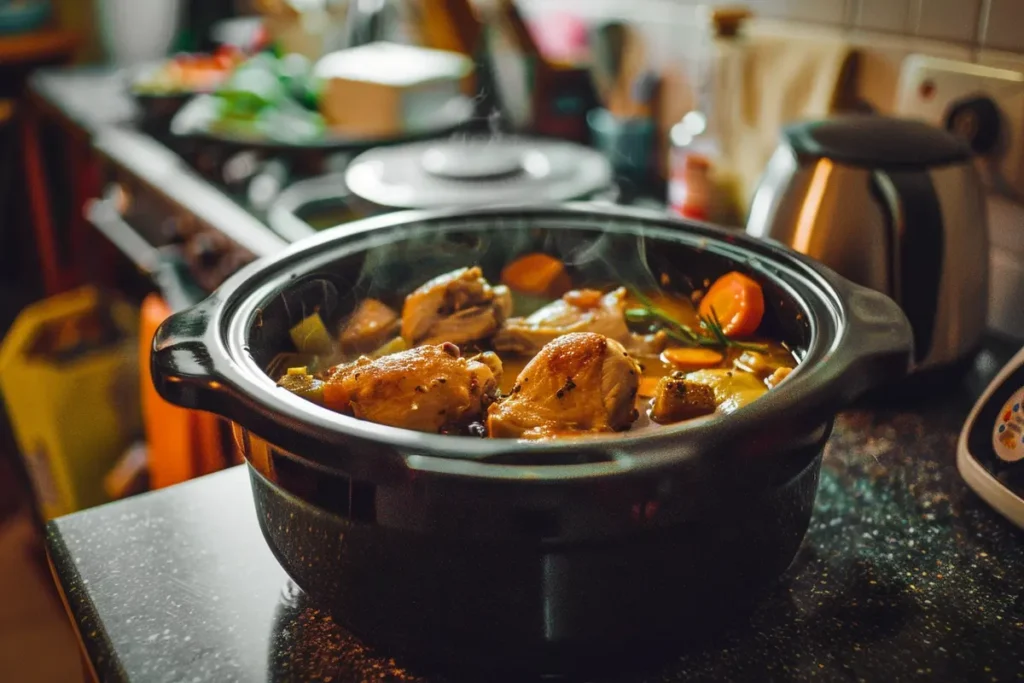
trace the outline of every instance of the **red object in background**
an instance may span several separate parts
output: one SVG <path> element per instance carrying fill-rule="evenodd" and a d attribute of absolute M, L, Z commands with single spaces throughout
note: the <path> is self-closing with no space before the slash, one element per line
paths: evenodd
<path fill-rule="evenodd" d="M 588 26 L 583 20 L 574 15 L 563 13 L 553 13 L 528 22 L 529 30 L 541 55 L 547 60 L 571 63 L 586 62 L 588 50 Z"/>
<path fill-rule="evenodd" d="M 270 43 L 270 36 L 265 24 L 260 26 L 253 41 L 252 45 L 248 46 L 248 51 L 254 54 L 259 52 L 268 47 Z"/>
<path fill-rule="evenodd" d="M 923 99 L 928 100 L 933 98 L 936 92 L 935 82 L 929 79 L 921 83 L 919 89 L 919 93 Z"/>
<path fill-rule="evenodd" d="M 58 251 L 58 231 L 51 210 L 51 200 L 40 138 L 41 108 L 30 97 L 20 103 L 22 134 L 22 166 L 27 186 L 30 216 L 34 233 L 41 274 L 46 294 L 51 295 L 73 288 L 79 280 L 72 266 L 62 263 Z M 47 29 L 27 34 L 0 37 L 0 61 L 9 66 L 18 65 L 23 74 L 31 73 L 31 66 L 65 64 L 71 60 L 79 43 L 79 35 L 73 31 Z M 73 187 L 72 223 L 68 231 L 72 236 L 73 249 L 81 245 L 81 223 L 77 217 L 84 205 L 80 201 L 82 197 L 94 196 L 92 184 L 98 181 L 98 174 L 88 165 L 92 162 L 87 140 L 71 138 L 69 150 L 69 161 Z M 15 90 L 22 91 L 24 87 L 20 86 Z"/>
<path fill-rule="evenodd" d="M 674 159 L 669 182 L 669 200 L 670 208 L 683 217 L 695 220 L 708 220 L 710 214 L 711 190 L 709 177 L 710 163 L 703 155 L 678 150 L 675 154 L 680 158 Z"/>

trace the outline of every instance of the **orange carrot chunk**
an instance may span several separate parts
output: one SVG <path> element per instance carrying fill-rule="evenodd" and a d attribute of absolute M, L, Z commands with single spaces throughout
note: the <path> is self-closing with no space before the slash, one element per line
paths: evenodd
<path fill-rule="evenodd" d="M 706 348 L 668 348 L 662 354 L 662 360 L 677 370 L 684 371 L 693 371 L 710 368 L 717 366 L 723 361 L 723 355 L 715 350 Z"/>
<path fill-rule="evenodd" d="M 512 290 L 520 293 L 538 296 L 559 297 L 571 288 L 572 284 L 563 262 L 556 258 L 544 253 L 532 253 L 523 256 L 506 265 L 502 272 L 501 281 Z"/>
<path fill-rule="evenodd" d="M 700 302 L 699 313 L 704 317 L 717 316 L 725 335 L 732 337 L 740 337 L 752 335 L 759 326 L 764 314 L 764 298 L 761 286 L 752 279 L 738 272 L 731 272 L 722 276 L 712 284 Z"/>

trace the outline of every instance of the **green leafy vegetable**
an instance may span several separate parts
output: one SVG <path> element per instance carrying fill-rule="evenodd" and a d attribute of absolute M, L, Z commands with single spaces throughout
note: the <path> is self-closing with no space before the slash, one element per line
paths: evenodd
<path fill-rule="evenodd" d="M 299 55 L 291 54 L 279 59 L 270 53 L 262 53 L 241 64 L 215 93 L 206 113 L 208 129 L 244 138 L 248 137 L 274 140 L 286 143 L 296 144 L 317 140 L 325 134 L 326 126 L 318 108 L 322 86 L 314 76 L 309 60 Z"/>

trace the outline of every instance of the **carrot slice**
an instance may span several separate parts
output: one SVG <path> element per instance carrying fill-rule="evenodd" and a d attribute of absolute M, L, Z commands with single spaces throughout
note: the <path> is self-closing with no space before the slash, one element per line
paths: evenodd
<path fill-rule="evenodd" d="M 599 290 L 587 289 L 575 290 L 568 292 L 562 297 L 565 302 L 573 306 L 584 309 L 591 309 L 599 306 L 603 296 Z"/>
<path fill-rule="evenodd" d="M 563 262 L 556 258 L 544 253 L 532 253 L 523 256 L 506 265 L 502 272 L 501 279 L 504 284 L 514 291 L 526 294 L 553 297 L 559 297 L 571 288 L 572 284 Z"/>
<path fill-rule="evenodd" d="M 663 361 L 672 365 L 675 369 L 683 371 L 694 371 L 714 367 L 720 364 L 724 358 L 722 354 L 712 349 L 704 348 L 679 348 L 668 348 L 660 355 Z"/>
<path fill-rule="evenodd" d="M 728 336 L 747 336 L 753 334 L 759 326 L 764 314 L 764 296 L 761 286 L 749 277 L 738 272 L 730 272 L 720 277 L 712 285 L 701 300 L 698 310 L 701 316 L 708 317 L 714 313 L 721 324 L 723 332 Z"/>

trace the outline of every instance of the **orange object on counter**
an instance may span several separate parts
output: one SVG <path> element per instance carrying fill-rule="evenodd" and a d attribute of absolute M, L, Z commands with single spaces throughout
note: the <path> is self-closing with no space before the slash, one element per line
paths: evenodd
<path fill-rule="evenodd" d="M 163 400 L 158 394 L 149 373 L 152 340 L 158 327 L 172 312 L 164 300 L 156 294 L 151 294 L 144 301 L 141 308 L 139 355 L 140 379 L 144 429 L 147 440 L 150 489 L 159 489 L 223 469 L 227 464 L 221 441 L 219 418 L 211 414 L 177 407 Z"/>

